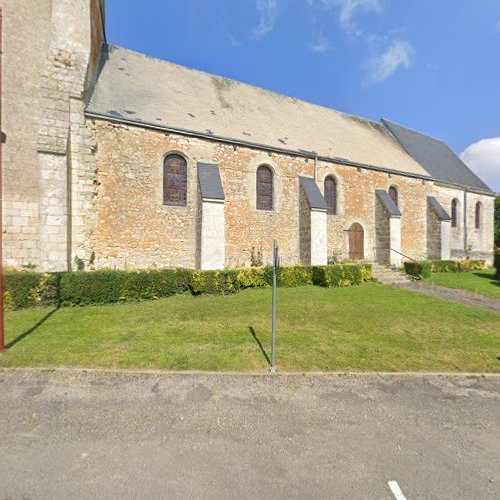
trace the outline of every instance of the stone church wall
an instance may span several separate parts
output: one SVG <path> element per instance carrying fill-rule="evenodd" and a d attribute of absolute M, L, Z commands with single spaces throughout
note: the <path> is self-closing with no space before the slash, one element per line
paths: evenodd
<path fill-rule="evenodd" d="M 95 252 L 97 266 L 124 268 L 177 266 L 194 267 L 200 262 L 197 256 L 199 244 L 199 198 L 196 169 L 197 161 L 218 163 L 225 194 L 225 267 L 249 266 L 252 250 L 262 251 L 265 263 L 271 263 L 273 238 L 280 243 L 283 266 L 307 261 L 306 241 L 299 235 L 308 231 L 301 222 L 307 220 L 307 213 L 302 215 L 298 175 L 314 176 L 314 160 L 253 149 L 99 120 L 87 119 L 88 127 L 92 129 L 94 139 L 99 146 L 96 153 L 97 171 L 95 182 L 96 194 L 93 205 L 87 212 L 87 254 Z M 347 229 L 354 222 L 360 222 L 365 231 L 365 260 L 373 260 L 375 253 L 375 188 L 386 188 L 397 182 L 405 221 L 402 225 L 403 251 L 419 259 L 426 255 L 426 239 L 425 226 L 427 205 L 426 197 L 432 185 L 423 181 L 364 169 L 360 173 L 356 168 L 319 162 L 318 169 L 318 185 L 323 191 L 323 181 L 327 174 L 336 175 L 339 192 L 339 215 L 328 215 L 328 253 L 338 252 L 343 260 L 348 259 Z M 171 207 L 162 204 L 162 173 L 164 156 L 172 152 L 182 154 L 188 161 L 188 207 Z M 274 172 L 274 207 L 272 211 L 256 210 L 256 171 L 260 164 L 267 164 Z"/>

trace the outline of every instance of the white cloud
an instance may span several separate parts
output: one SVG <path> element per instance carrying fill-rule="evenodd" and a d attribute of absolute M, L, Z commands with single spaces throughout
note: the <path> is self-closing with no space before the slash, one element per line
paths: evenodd
<path fill-rule="evenodd" d="M 256 7 L 259 12 L 260 16 L 259 24 L 254 28 L 252 33 L 255 38 L 260 39 L 273 30 L 275 24 L 277 13 L 277 0 L 256 0 Z"/>
<path fill-rule="evenodd" d="M 377 56 L 373 57 L 369 60 L 369 82 L 374 83 L 378 83 L 382 82 L 394 74 L 400 67 L 409 68 L 415 56 L 416 52 L 412 45 L 408 41 L 402 40 L 395 40 L 385 52 Z"/>
<path fill-rule="evenodd" d="M 316 39 L 308 44 L 308 47 L 311 52 L 318 54 L 323 54 L 329 52 L 332 48 L 331 44 L 327 38 L 324 35 L 320 34 Z"/>
<path fill-rule="evenodd" d="M 500 137 L 495 138 L 485 139 L 472 144 L 461 153 L 460 158 L 492 189 L 500 193 Z"/>
<path fill-rule="evenodd" d="M 356 13 L 362 10 L 369 11 L 373 11 L 378 13 L 382 11 L 382 0 L 308 0 L 309 5 L 317 4 L 328 10 L 336 10 L 338 13 L 338 17 L 341 24 L 346 28 L 352 28 L 354 22 L 353 20 Z"/>

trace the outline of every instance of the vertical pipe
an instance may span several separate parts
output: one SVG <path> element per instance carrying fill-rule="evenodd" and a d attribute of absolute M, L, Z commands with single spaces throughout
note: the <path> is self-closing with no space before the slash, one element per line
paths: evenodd
<path fill-rule="evenodd" d="M 278 249 L 276 240 L 274 240 L 273 251 L 273 282 L 272 305 L 272 347 L 271 360 L 270 373 L 276 373 L 275 356 L 275 348 L 276 326 L 276 290 L 278 258 Z"/>
<path fill-rule="evenodd" d="M 463 218 L 464 216 L 463 223 L 464 247 L 464 250 L 466 258 L 467 259 L 469 259 L 468 245 L 467 238 L 468 237 L 467 230 L 467 191 L 468 190 L 464 189 L 464 201 Z"/>
<path fill-rule="evenodd" d="M 3 177 L 2 164 L 3 156 L 3 141 L 2 116 L 2 75 L 3 53 L 3 13 L 0 7 L 0 353 L 4 351 L 4 325 L 3 308 L 4 304 L 3 297 Z"/>

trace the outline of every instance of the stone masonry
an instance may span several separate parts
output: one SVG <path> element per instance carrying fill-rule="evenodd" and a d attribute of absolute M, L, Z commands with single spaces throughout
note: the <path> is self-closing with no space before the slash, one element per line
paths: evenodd
<path fill-rule="evenodd" d="M 4 18 L 4 83 L 3 106 L 4 128 L 4 256 L 6 264 L 46 271 L 72 270 L 77 259 L 88 268 L 116 268 L 123 269 L 177 267 L 216 269 L 250 265 L 252 251 L 262 252 L 265 265 L 272 262 L 273 239 L 279 240 L 282 265 L 326 263 L 329 257 L 349 259 L 349 229 L 355 222 L 363 227 L 364 260 L 401 265 L 402 253 L 407 258 L 482 258 L 491 263 L 493 242 L 493 196 L 435 181 L 419 173 L 420 167 L 376 125 L 355 117 L 339 116 L 333 121 L 355 128 L 360 122 L 359 137 L 370 137 L 380 159 L 405 164 L 406 172 L 350 162 L 293 153 L 279 148 L 211 138 L 203 135 L 134 123 L 117 114 L 116 119 L 90 116 L 87 105 L 100 69 L 101 48 L 105 41 L 103 0 L 0 0 Z M 187 206 L 163 205 L 163 159 L 172 152 L 184 156 L 188 165 Z M 310 207 L 299 183 L 299 176 L 313 178 L 322 194 L 326 176 L 334 177 L 337 187 L 337 214 Z M 196 167 L 200 163 L 217 164 L 225 198 L 220 200 L 202 199 Z M 256 209 L 256 172 L 264 164 L 273 172 L 273 210 Z M 433 195 L 448 213 L 453 199 L 458 201 L 458 227 L 437 219 L 428 204 L 428 197 Z M 390 217 L 374 193 L 378 190 L 388 191 L 391 186 L 396 187 L 401 217 Z M 238 86 L 227 82 L 226 88 L 213 76 L 223 110 L 229 109 L 224 96 Z M 481 225 L 475 228 L 475 206 L 481 203 Z M 363 141 L 363 158 L 371 158 L 370 149 Z M 343 141 L 354 144 L 355 137 L 348 133 Z"/>

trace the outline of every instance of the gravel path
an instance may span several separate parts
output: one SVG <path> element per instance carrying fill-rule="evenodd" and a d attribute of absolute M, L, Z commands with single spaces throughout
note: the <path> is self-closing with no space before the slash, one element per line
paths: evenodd
<path fill-rule="evenodd" d="M 416 282 L 408 282 L 404 283 L 395 283 L 394 286 L 402 289 L 409 290 L 461 304 L 474 306 L 485 309 L 500 312 L 500 300 L 465 290 L 448 288 L 428 283 Z"/>

